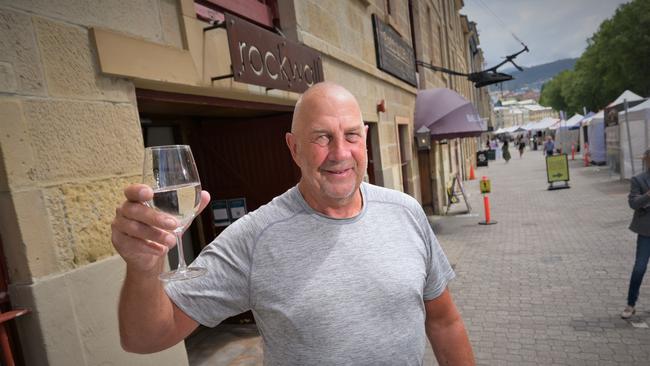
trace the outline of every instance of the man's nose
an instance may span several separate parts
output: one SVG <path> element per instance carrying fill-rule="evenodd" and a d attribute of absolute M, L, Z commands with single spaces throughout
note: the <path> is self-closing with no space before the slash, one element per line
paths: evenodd
<path fill-rule="evenodd" d="M 335 137 L 330 144 L 329 154 L 328 156 L 329 160 L 337 161 L 341 161 L 346 160 L 351 156 L 350 148 L 348 143 L 344 137 Z"/>

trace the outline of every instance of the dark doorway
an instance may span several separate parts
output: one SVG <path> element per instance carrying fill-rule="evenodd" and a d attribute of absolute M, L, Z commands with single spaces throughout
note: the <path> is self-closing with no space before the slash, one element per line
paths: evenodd
<path fill-rule="evenodd" d="M 193 149 L 204 189 L 210 192 L 213 200 L 224 200 L 245 198 L 247 212 L 253 211 L 297 184 L 300 177 L 300 171 L 293 161 L 289 150 L 285 142 L 285 135 L 291 128 L 291 113 L 284 113 L 273 116 L 259 117 L 248 119 L 202 119 L 196 122 L 190 132 L 190 143 Z M 226 227 L 209 224 L 203 226 L 207 244 Z M 213 223 L 212 210 L 205 210 L 202 217 L 204 223 Z"/>
<path fill-rule="evenodd" d="M 245 199 L 245 212 L 253 211 L 297 184 L 300 174 L 285 143 L 285 132 L 290 132 L 293 106 L 271 104 L 137 89 L 136 94 L 146 144 L 165 141 L 190 145 L 201 177 L 202 188 L 210 193 L 213 200 Z M 192 246 L 196 255 L 225 229 L 226 225 L 215 225 L 213 210 L 209 206 L 194 221 L 190 228 L 195 239 Z M 230 323 L 247 323 L 254 322 L 251 311 L 226 320 Z"/>

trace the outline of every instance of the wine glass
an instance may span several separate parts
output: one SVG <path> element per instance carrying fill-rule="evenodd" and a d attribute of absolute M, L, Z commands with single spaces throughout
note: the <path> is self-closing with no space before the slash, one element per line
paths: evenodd
<path fill-rule="evenodd" d="M 179 222 L 179 226 L 173 231 L 176 238 L 176 247 L 178 251 L 178 269 L 163 273 L 158 277 L 164 281 L 185 280 L 201 276 L 207 272 L 205 268 L 188 267 L 185 261 L 182 242 L 182 235 L 186 227 L 190 225 L 197 213 L 201 198 L 201 185 L 196 165 L 190 147 L 186 145 L 167 145 L 169 146 L 146 147 L 143 168 L 143 183 L 149 185 L 154 191 L 153 199 L 145 203 L 150 207 L 173 216 Z"/>

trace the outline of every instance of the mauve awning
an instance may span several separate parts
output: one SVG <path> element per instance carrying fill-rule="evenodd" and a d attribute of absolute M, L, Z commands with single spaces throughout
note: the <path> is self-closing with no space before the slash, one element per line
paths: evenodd
<path fill-rule="evenodd" d="M 472 103 L 454 91 L 446 88 L 434 88 L 431 89 L 419 91 L 416 98 L 415 108 L 414 129 L 416 131 L 423 127 L 427 127 L 431 132 L 432 139 L 442 139 L 478 136 L 487 131 L 487 124 L 481 117 Z"/>

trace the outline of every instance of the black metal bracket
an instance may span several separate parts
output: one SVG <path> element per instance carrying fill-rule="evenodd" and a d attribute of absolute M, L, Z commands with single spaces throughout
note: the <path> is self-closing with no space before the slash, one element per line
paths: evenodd
<path fill-rule="evenodd" d="M 416 60 L 416 65 L 436 71 L 459 76 L 466 77 L 469 81 L 474 82 L 474 86 L 478 88 L 489 85 L 502 82 L 513 79 L 513 76 L 503 73 L 497 71 L 498 68 L 509 62 L 513 65 L 520 71 L 524 71 L 524 69 L 515 63 L 514 60 L 517 56 L 524 52 L 529 52 L 528 46 L 521 44 L 525 47 L 520 51 L 510 55 L 506 56 L 504 61 L 490 68 L 477 72 L 469 73 L 465 73 L 438 66 L 420 60 Z"/>
<path fill-rule="evenodd" d="M 231 74 L 224 75 L 213 77 L 211 79 L 212 82 L 219 80 L 230 78 L 234 77 L 234 74 L 231 73 Z"/>
<path fill-rule="evenodd" d="M 217 29 L 226 28 L 226 26 L 225 21 L 219 21 L 221 22 L 216 22 L 211 25 L 202 29 L 204 33 L 211 30 Z"/>

